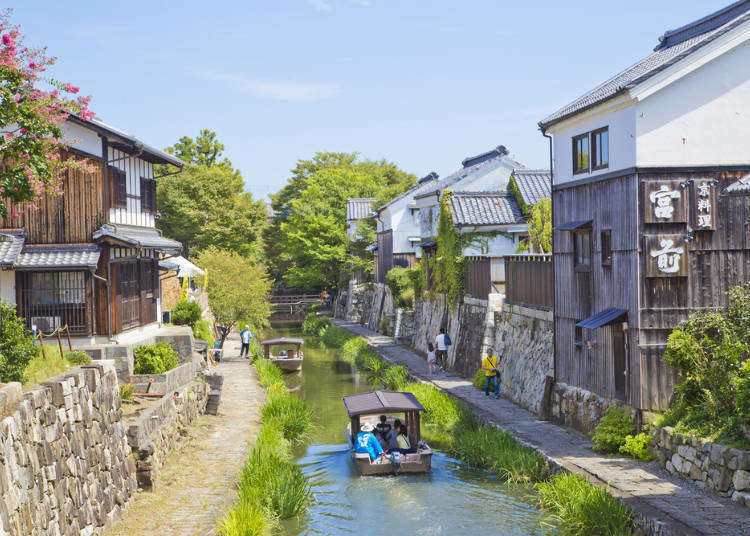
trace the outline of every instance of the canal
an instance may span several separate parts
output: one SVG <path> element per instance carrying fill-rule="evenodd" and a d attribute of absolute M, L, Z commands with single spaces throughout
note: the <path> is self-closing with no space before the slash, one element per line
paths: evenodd
<path fill-rule="evenodd" d="M 478 534 L 519 536 L 556 534 L 556 530 L 547 523 L 537 508 L 533 493 L 525 487 L 504 484 L 484 471 L 474 469 L 440 452 L 439 446 L 432 445 L 435 451 L 432 463 L 432 472 L 426 475 L 407 475 L 380 477 L 359 477 L 349 453 L 345 438 L 345 429 L 348 419 L 341 400 L 344 395 L 371 390 L 364 377 L 360 377 L 353 366 L 341 359 L 337 350 L 321 348 L 317 339 L 306 337 L 303 371 L 285 376 L 289 390 L 307 401 L 316 416 L 316 422 L 306 442 L 297 449 L 297 462 L 310 479 L 315 499 L 304 518 L 285 521 L 281 529 L 284 535 L 328 535 L 365 534 L 369 536 Z M 301 336 L 300 331 L 292 329 L 276 329 L 272 336 Z"/>

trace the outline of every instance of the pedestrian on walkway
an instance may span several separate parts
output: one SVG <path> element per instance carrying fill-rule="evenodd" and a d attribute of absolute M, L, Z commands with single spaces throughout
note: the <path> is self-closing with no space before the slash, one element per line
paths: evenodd
<path fill-rule="evenodd" d="M 438 365 L 441 370 L 445 370 L 447 367 L 447 352 L 448 346 L 452 345 L 452 342 L 444 327 L 441 327 L 437 336 L 436 335 L 435 343 L 437 347 L 437 361 Z"/>
<path fill-rule="evenodd" d="M 249 357 L 249 348 L 250 342 L 253 336 L 249 328 L 249 325 L 245 325 L 243 330 L 240 333 L 241 344 L 241 348 L 240 357 Z"/>
<path fill-rule="evenodd" d="M 433 373 L 433 366 L 437 366 L 437 360 L 433 343 L 428 343 L 428 348 L 427 359 L 429 370 L 429 374 L 432 375 Z"/>
<path fill-rule="evenodd" d="M 494 356 L 492 347 L 487 348 L 487 355 L 482 362 L 482 368 L 485 372 L 486 381 L 485 382 L 485 395 L 489 397 L 489 387 L 491 382 L 494 383 L 494 394 L 495 398 L 499 398 L 499 360 Z"/>

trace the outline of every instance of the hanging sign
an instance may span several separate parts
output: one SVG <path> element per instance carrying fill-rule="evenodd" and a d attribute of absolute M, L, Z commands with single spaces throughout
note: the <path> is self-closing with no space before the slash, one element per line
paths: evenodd
<path fill-rule="evenodd" d="M 687 246 L 682 235 L 656 235 L 656 236 L 645 236 L 646 272 L 646 277 L 678 277 L 687 275 Z"/>
<path fill-rule="evenodd" d="M 714 180 L 695 180 L 693 183 L 693 208 L 692 213 L 693 217 L 692 226 L 695 231 L 706 231 L 715 230 L 716 226 L 716 189 Z"/>
<path fill-rule="evenodd" d="M 687 222 L 687 191 L 683 189 L 681 181 L 677 180 L 666 180 L 662 181 L 648 182 L 644 183 L 644 195 L 643 204 L 645 211 L 645 223 L 658 223 Z"/>

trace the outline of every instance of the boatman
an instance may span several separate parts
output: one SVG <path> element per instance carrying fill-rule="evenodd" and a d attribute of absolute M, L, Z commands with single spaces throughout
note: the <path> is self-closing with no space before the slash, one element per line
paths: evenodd
<path fill-rule="evenodd" d="M 361 427 L 361 432 L 355 437 L 354 448 L 355 453 L 368 453 L 371 462 L 379 458 L 384 452 L 380 444 L 373 433 L 374 427 L 371 423 L 364 423 Z"/>

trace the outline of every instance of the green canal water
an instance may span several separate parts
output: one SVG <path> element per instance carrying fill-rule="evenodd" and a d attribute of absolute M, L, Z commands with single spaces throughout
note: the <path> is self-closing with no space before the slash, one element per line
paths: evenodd
<path fill-rule="evenodd" d="M 307 401 L 316 416 L 316 423 L 307 442 L 297 450 L 297 463 L 310 478 L 315 500 L 304 517 L 285 521 L 282 528 L 285 535 L 333 535 L 359 534 L 370 536 L 435 535 L 488 535 L 521 536 L 557 534 L 538 510 L 532 492 L 526 488 L 504 484 L 484 471 L 474 469 L 436 449 L 430 474 L 375 477 L 359 477 L 346 444 L 345 431 L 348 419 L 341 400 L 344 395 L 370 390 L 365 378 L 339 356 L 339 351 L 321 348 L 316 339 L 306 338 L 304 349 L 305 360 L 301 372 L 286 375 L 287 384 L 291 391 Z M 301 336 L 298 330 L 276 329 L 272 335 Z"/>

